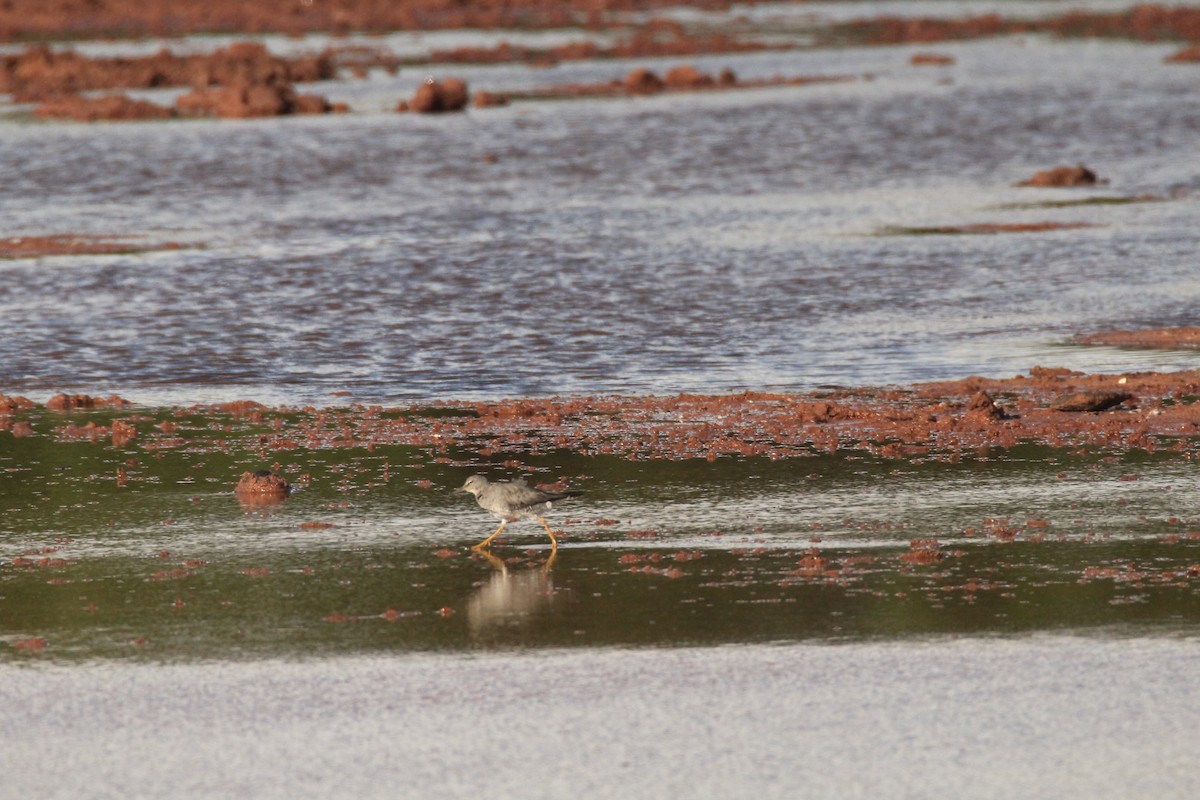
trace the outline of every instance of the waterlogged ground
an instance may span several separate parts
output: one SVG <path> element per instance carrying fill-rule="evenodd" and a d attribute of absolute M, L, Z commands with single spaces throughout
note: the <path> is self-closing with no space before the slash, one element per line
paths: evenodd
<path fill-rule="evenodd" d="M 958 459 L 882 459 L 863 450 L 788 459 L 636 460 L 563 451 L 495 453 L 386 445 L 267 451 L 243 445 L 274 425 L 216 412 L 140 409 L 148 420 L 174 421 L 173 444 L 64 441 L 46 432 L 65 425 L 111 424 L 113 412 L 24 412 L 33 436 L 0 431 L 0 676 L 0 764 L 13 794 L 44 797 L 209 796 L 238 792 L 261 797 L 610 797 L 713 796 L 925 797 L 969 792 L 974 796 L 1188 797 L 1194 792 L 1200 700 L 1187 677 L 1200 667 L 1200 523 L 1194 461 L 1182 454 L 1025 446 Z M 454 487 L 475 470 L 569 482 L 587 495 L 550 515 L 563 543 L 553 556 L 539 526 L 515 524 L 486 556 L 469 548 L 492 530 L 492 521 Z M 240 502 L 231 489 L 239 474 L 276 459 L 297 490 L 274 504 Z"/>
<path fill-rule="evenodd" d="M 522 103 L 437 119 L 391 113 L 429 75 L 461 74 L 476 89 L 521 93 L 571 82 L 611 81 L 642 65 L 664 72 L 678 60 L 568 61 L 552 67 L 419 65 L 310 87 L 354 111 L 324 118 L 82 125 L 32 122 L 21 106 L 0 116 L 0 394 L 119 393 L 136 404 L 118 412 L 16 408 L 0 421 L 0 772 L 13 796 L 498 797 L 1195 797 L 1200 717 L 1200 526 L 1191 378 L 1155 393 L 1134 371 L 1195 369 L 1195 350 L 1076 346 L 1078 332 L 1194 325 L 1197 192 L 1195 66 L 1162 63 L 1177 45 L 1024 36 L 923 47 L 807 49 L 687 59 L 708 72 L 845 78 L 815 85 L 645 98 Z M 612 441 L 604 426 L 629 423 L 595 396 L 876 386 L 1032 372 L 1037 363 L 1101 373 L 1074 387 L 1134 394 L 1115 410 L 1054 420 L 1055 370 L 1015 387 L 979 381 L 942 402 L 905 389 L 876 409 L 875 433 L 855 431 L 853 391 L 799 402 L 792 421 L 713 412 L 677 436 L 666 412 L 635 419 Z M 515 409 L 493 431 L 441 439 L 435 424 L 407 439 L 305 424 L 329 405 L 380 404 L 392 421 L 433 400 L 447 429 L 470 422 L 463 399 L 592 395 L 597 407 L 546 433 L 560 407 Z M 554 555 L 539 525 L 513 525 L 487 554 L 471 551 L 496 523 L 455 488 L 473 471 L 569 485 L 586 495 L 549 515 L 562 543 Z M 446 32 L 370 39 L 404 59 L 438 48 L 572 42 L 573 33 Z M 871 3 L 879 14 L 1044 14 L 1059 3 Z M 740 30 L 804 42 L 809 5 L 745 8 Z M 279 503 L 249 503 L 232 492 L 243 471 L 276 467 L 296 489 Z M 1038 169 L 1082 162 L 1108 182 L 1086 190 L 1016 188 Z M 94 54 L 153 52 L 161 43 L 79 43 Z M 191 405 L 247 398 L 286 408 L 235 412 Z M 812 7 L 826 21 L 864 17 L 865 3 Z M 278 52 L 324 47 L 327 41 L 269 38 Z M 955 61 L 921 68 L 909 58 L 929 49 Z M 709 25 L 725 18 L 679 12 L 677 19 Z M 168 104 L 177 89 L 135 93 Z M 182 50 L 228 44 L 195 36 Z"/>
<path fill-rule="evenodd" d="M 640 461 L 567 452 L 492 454 L 397 446 L 348 447 L 271 453 L 298 489 L 284 501 L 249 501 L 231 492 L 240 472 L 264 465 L 263 454 L 226 445 L 255 426 L 228 415 L 172 416 L 183 435 L 164 447 L 10 436 L 0 457 L 0 515 L 5 519 L 0 577 L 0 659 L 74 661 L 101 658 L 166 661 L 535 647 L 660 646 L 793 641 L 855 641 L 955 634 L 1081 633 L 1194 635 L 1200 631 L 1200 500 L 1191 459 L 1177 455 L 1119 454 L 1025 446 L 952 462 L 886 459 L 854 451 L 800 458 Z M 551 515 L 563 543 L 554 557 L 539 526 L 512 525 L 488 556 L 469 549 L 493 530 L 494 521 L 456 488 L 475 471 L 530 475 L 535 482 L 568 479 L 586 498 Z M 60 417 L 80 425 L 100 413 Z M 48 411 L 38 422 L 44 428 L 61 416 Z"/>

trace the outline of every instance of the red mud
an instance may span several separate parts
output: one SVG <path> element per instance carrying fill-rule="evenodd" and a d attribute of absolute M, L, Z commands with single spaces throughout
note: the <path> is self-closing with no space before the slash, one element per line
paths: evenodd
<path fill-rule="evenodd" d="M 399 444 L 425 448 L 443 459 L 452 447 L 490 457 L 497 454 L 568 449 L 587 455 L 617 455 L 632 459 L 716 459 L 727 456 L 759 456 L 777 459 L 853 450 L 888 458 L 948 459 L 1024 443 L 1123 450 L 1170 450 L 1200 458 L 1200 372 L 1087 375 L 1064 369 L 1035 367 L 1029 375 L 997 380 L 979 377 L 916 386 L 848 389 L 816 394 L 749 393 L 714 396 L 541 398 L 412 408 L 393 418 L 378 407 L 291 410 L 264 434 L 260 425 L 244 434 L 246 447 L 267 452 L 274 449 L 368 447 Z M 155 427 L 143 427 L 134 444 L 148 450 L 182 446 L 203 447 Z M 68 433 L 102 443 L 108 437 L 84 426 Z M 277 494 L 286 483 L 275 474 L 266 487 Z M 1079 394 L 1097 406 L 1079 405 L 1070 399 Z M 219 447 L 240 446 L 235 433 Z M 269 421 L 277 412 L 261 411 L 260 423 Z M 1107 407 L 1106 411 L 1065 410 L 1076 408 Z"/>
<path fill-rule="evenodd" d="M 154 55 L 145 57 L 88 58 L 72 51 L 52 51 L 46 46 L 32 46 L 17 54 L 0 58 L 0 92 L 13 94 L 17 102 L 29 102 L 102 89 L 143 89 L 190 86 L 200 88 L 249 84 L 281 85 L 332 79 L 336 72 L 331 53 L 288 59 L 271 55 L 261 43 L 242 42 L 206 55 L 175 55 L 165 49 Z"/>
<path fill-rule="evenodd" d="M 1024 33 L 1045 33 L 1065 37 L 1117 37 L 1145 41 L 1200 41 L 1200 8 L 1170 7 L 1145 3 L 1123 11 L 1105 12 L 1069 11 L 1059 16 L 1036 20 L 1008 20 L 996 14 L 957 19 L 881 17 L 856 21 L 832 27 L 827 38 L 837 41 L 851 41 L 870 44 L 928 43 Z"/>
<path fill-rule="evenodd" d="M 285 33 L 415 30 L 458 28 L 558 28 L 585 25 L 593 27 L 605 24 L 616 13 L 682 6 L 726 10 L 730 0 L 493 0 L 472 0 L 468 3 L 439 0 L 322 0 L 315 2 L 246 2 L 242 0 L 88 0 L 6 0 L 0 6 L 0 39 L 166 36 L 211 32 Z"/>
<path fill-rule="evenodd" d="M 951 226 L 936 226 L 884 229 L 883 234 L 914 235 L 982 235 L 1008 233 L 1033 233 L 1094 227 L 1092 223 L 1076 222 L 1043 222 L 1041 223 L 985 223 Z"/>
<path fill-rule="evenodd" d="M 1049 187 L 1064 187 L 1093 186 L 1098 183 L 1097 175 L 1093 171 L 1082 165 L 1074 166 L 1061 166 L 1048 170 L 1038 172 L 1029 179 L 1019 182 L 1016 186 Z"/>
<path fill-rule="evenodd" d="M 953 56 L 929 53 L 916 53 L 911 56 L 910 63 L 916 66 L 942 66 L 955 64 L 956 60 Z"/>
<path fill-rule="evenodd" d="M 178 249 L 182 246 L 173 242 L 158 244 L 135 243 L 121 236 L 99 236 L 80 234 L 58 234 L 45 236 L 28 236 L 0 239 L 0 259 L 25 258 L 70 255 L 106 255 L 137 253 Z"/>
<path fill-rule="evenodd" d="M 208 55 L 176 56 L 165 50 L 145 58 L 87 58 L 70 51 L 56 53 L 43 46 L 28 48 L 22 53 L 0 59 L 0 91 L 10 91 L 18 101 L 44 100 L 35 110 L 36 116 L 93 122 L 167 118 L 177 116 L 258 117 L 290 114 L 327 113 L 335 109 L 324 97 L 296 94 L 293 83 L 333 78 L 335 71 L 330 54 L 288 60 L 270 54 L 262 44 L 250 42 L 234 44 Z M 117 95 L 94 98 L 80 97 L 79 92 L 113 88 L 154 88 L 169 86 L 193 86 L 193 91 L 178 98 L 173 108 Z"/>
<path fill-rule="evenodd" d="M 135 100 L 123 95 L 112 95 L 96 98 L 86 98 L 76 95 L 66 95 L 40 104 L 34 111 L 35 115 L 42 118 L 63 119 L 71 119 L 83 122 L 112 121 L 122 121 L 171 118 L 176 115 L 172 109 L 145 101 Z"/>
<path fill-rule="evenodd" d="M 473 64 L 524 63 L 536 66 L 551 66 L 562 61 L 610 58 L 624 59 L 662 57 L 682 57 L 706 54 L 754 52 L 776 49 L 786 49 L 790 45 L 779 45 L 740 39 L 721 33 L 689 34 L 680 23 L 660 20 L 652 20 L 633 33 L 628 39 L 606 48 L 588 41 L 575 42 L 548 48 L 526 48 L 503 42 L 493 47 L 467 47 L 432 52 L 427 60 L 436 63 L 469 63 Z"/>
<path fill-rule="evenodd" d="M 553 99 L 584 97 L 609 97 L 651 95 L 669 91 L 713 91 L 806 85 L 857 80 L 852 76 L 804 76 L 741 80 L 729 69 L 724 69 L 715 77 L 701 72 L 691 65 L 685 65 L 672 69 L 664 78 L 644 67 L 632 71 L 621 81 L 584 84 L 565 84 L 509 94 L 510 99 Z"/>
<path fill-rule="evenodd" d="M 253 472 L 244 472 L 234 490 L 236 495 L 254 495 L 272 497 L 285 497 L 291 492 L 291 487 L 283 477 L 276 473 L 269 470 L 260 470 Z"/>
<path fill-rule="evenodd" d="M 397 112 L 411 111 L 419 113 L 440 113 L 460 111 L 466 107 L 469 99 L 467 84 L 459 78 L 448 77 L 440 81 L 428 81 L 420 86 L 412 98 L 406 102 L 402 101 L 397 108 Z"/>
<path fill-rule="evenodd" d="M 1075 335 L 1072 341 L 1077 344 L 1153 349 L 1189 349 L 1200 348 L 1200 328 L 1194 327 L 1171 328 L 1136 330 L 1117 330 Z"/>
<path fill-rule="evenodd" d="M 1165 59 L 1165 63 L 1195 63 L 1200 62 L 1200 45 L 1194 45 L 1178 51 Z"/>

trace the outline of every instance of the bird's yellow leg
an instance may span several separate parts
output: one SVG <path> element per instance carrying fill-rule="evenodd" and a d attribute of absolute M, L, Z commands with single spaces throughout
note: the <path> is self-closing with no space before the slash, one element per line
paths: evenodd
<path fill-rule="evenodd" d="M 506 520 L 502 520 L 500 525 L 496 531 L 484 540 L 478 544 L 474 545 L 472 549 L 478 550 L 488 546 L 492 540 L 496 538 L 503 530 L 506 524 Z"/>
<path fill-rule="evenodd" d="M 552 544 L 552 552 L 556 552 L 557 548 L 557 540 L 553 532 L 547 523 L 545 519 L 539 516 L 535 518 L 541 523 L 548 534 Z"/>

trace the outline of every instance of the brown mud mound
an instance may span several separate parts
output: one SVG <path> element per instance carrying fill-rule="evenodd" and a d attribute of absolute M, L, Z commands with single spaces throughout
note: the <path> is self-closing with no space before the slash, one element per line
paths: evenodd
<path fill-rule="evenodd" d="M 1061 166 L 1035 173 L 1032 177 L 1016 184 L 1018 186 L 1043 187 L 1066 187 L 1095 186 L 1099 181 L 1095 172 L 1082 165 L 1072 166 Z"/>
<path fill-rule="evenodd" d="M 397 107 L 397 111 L 403 112 L 407 111 L 430 114 L 462 111 L 466 106 L 470 97 L 466 83 L 458 78 L 449 77 L 439 81 L 430 80 L 420 86 L 410 101 L 402 101 Z"/>
<path fill-rule="evenodd" d="M 10 414 L 19 411 L 32 408 L 36 405 L 30 400 L 22 396 L 10 396 L 0 393 L 0 414 Z"/>
<path fill-rule="evenodd" d="M 291 488 L 287 481 L 280 475 L 270 470 L 263 469 L 252 472 L 246 471 L 241 477 L 234 490 L 236 495 L 257 496 L 279 498 L 286 497 L 290 493 Z"/>
<path fill-rule="evenodd" d="M 127 237 L 115 236 L 101 236 L 78 234 L 56 234 L 58 235 L 13 237 L 0 240 L 0 259 L 24 258 L 71 255 L 116 255 L 180 249 L 181 245 L 174 242 L 158 244 L 136 243 Z"/>
<path fill-rule="evenodd" d="M 242 118 L 269 117 L 296 114 L 322 114 L 331 112 L 335 108 L 322 96 L 297 94 L 290 83 L 260 83 L 240 82 L 233 85 L 210 89 L 198 88 L 176 99 L 175 107 L 180 116 L 197 117 Z"/>
<path fill-rule="evenodd" d="M 1200 348 L 1200 327 L 1178 327 L 1172 328 L 1137 330 L 1115 330 L 1076 335 L 1071 341 L 1076 344 L 1153 349 L 1191 349 Z"/>
<path fill-rule="evenodd" d="M 46 406 L 49 410 L 62 411 L 81 409 L 114 408 L 120 409 L 129 406 L 130 402 L 114 394 L 106 398 L 90 396 L 86 394 L 72 394 L 60 393 L 48 399 Z"/>

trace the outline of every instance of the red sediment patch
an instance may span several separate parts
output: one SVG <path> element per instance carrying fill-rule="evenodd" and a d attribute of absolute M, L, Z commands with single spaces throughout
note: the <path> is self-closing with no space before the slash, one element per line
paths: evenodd
<path fill-rule="evenodd" d="M 263 412 L 268 410 L 267 406 L 257 402 L 248 400 L 239 400 L 209 405 L 205 407 L 210 410 L 229 413 L 235 416 L 246 417 L 256 415 L 260 417 Z"/>
<path fill-rule="evenodd" d="M 829 41 L 854 41 L 872 44 L 930 43 L 1024 33 L 1048 33 L 1065 37 L 1116 37 L 1146 41 L 1182 40 L 1187 41 L 1200 41 L 1200 9 L 1145 4 L 1114 12 L 1093 12 L 1074 10 L 1052 17 L 1034 20 L 1007 20 L 996 13 L 956 19 L 882 17 L 859 20 L 834 26 L 825 33 Z"/>
<path fill-rule="evenodd" d="M 244 472 L 234 490 L 235 494 L 239 495 L 262 496 L 278 498 L 286 497 L 291 492 L 291 487 L 281 475 L 269 470 L 260 470 L 252 472 Z"/>
<path fill-rule="evenodd" d="M 1076 335 L 1071 339 L 1074 344 L 1156 349 L 1191 349 L 1200 348 L 1200 327 L 1177 327 L 1139 330 L 1115 330 Z"/>
<path fill-rule="evenodd" d="M 1196 452 L 1192 439 L 1200 425 L 1200 404 L 1187 399 L 1200 394 L 1200 371 L 1087 375 L 1064 369 L 1034 367 L 1028 374 L 1005 378 L 971 377 L 904 387 L 865 387 L 806 394 L 748 393 L 721 395 L 544 398 L 420 406 L 392 416 L 361 408 L 291 411 L 296 439 L 312 449 L 399 445 L 428 449 L 434 462 L 470 466 L 471 461 L 456 461 L 440 454 L 449 446 L 465 452 L 517 454 L 561 450 L 644 459 L 687 460 L 718 456 L 784 459 L 850 450 L 886 458 L 950 460 L 1033 442 L 1053 447 L 1159 450 L 1170 448 L 1184 455 Z M 1051 407 L 1058 399 L 1086 393 L 1137 397 L 1136 406 L 1124 401 L 1101 413 L 1066 413 Z M 219 443 L 179 438 L 174 444 L 220 450 L 241 444 L 258 449 L 269 446 L 260 429 L 233 427 Z M 59 434 L 99 440 L 113 433 L 109 428 L 78 426 Z M 133 441 L 146 450 L 156 450 L 162 442 L 141 435 Z M 655 530 L 626 532 L 631 539 L 655 537 Z M 261 418 L 265 411 L 254 411 L 248 419 Z"/>
<path fill-rule="evenodd" d="M 109 89 L 143 89 L 192 86 L 199 89 L 217 86 L 234 86 L 244 84 L 289 86 L 293 83 L 332 79 L 337 74 L 331 52 L 291 59 L 273 55 L 259 42 L 241 42 L 208 54 L 176 55 L 165 49 L 147 57 L 88 57 L 71 50 L 52 50 L 46 45 L 31 46 L 19 53 L 0 57 L 0 91 L 10 93 L 20 102 L 53 101 L 57 98 L 78 98 L 78 93 Z M 109 113 L 105 118 L 141 118 L 172 115 L 171 109 L 121 98 L 125 110 L 107 98 L 100 98 L 108 103 L 93 107 L 93 113 Z M 73 101 L 64 107 L 65 111 L 89 107 Z"/>
<path fill-rule="evenodd" d="M 336 527 L 336 525 L 332 523 L 320 521 L 308 521 L 306 522 L 299 523 L 297 527 L 302 530 L 322 530 Z"/>
<path fill-rule="evenodd" d="M 942 560 L 945 556 L 940 550 L 940 543 L 936 540 L 911 540 L 910 545 L 910 550 L 900 555 L 899 560 L 907 564 L 920 565 L 927 565 L 936 563 Z"/>
<path fill-rule="evenodd" d="M 952 56 L 933 53 L 914 53 L 909 60 L 911 64 L 917 66 L 939 66 L 952 65 L 956 63 L 956 59 Z"/>
<path fill-rule="evenodd" d="M 1200 63 L 1200 45 L 1194 45 L 1182 49 L 1165 58 L 1165 63 Z"/>
<path fill-rule="evenodd" d="M 715 91 L 796 86 L 856 80 L 850 75 L 778 77 L 740 81 L 732 70 L 724 69 L 715 78 L 688 64 L 671 70 L 665 79 L 647 68 L 638 68 L 628 73 L 623 80 L 588 84 L 567 84 L 511 93 L 510 99 L 559 99 L 564 98 L 642 96 L 670 92 Z"/>
<path fill-rule="evenodd" d="M 69 119 L 84 122 L 149 120 L 154 119 L 167 119 L 177 115 L 174 109 L 147 101 L 132 99 L 125 95 L 108 95 L 100 97 L 83 97 L 79 95 L 70 94 L 59 96 L 41 103 L 34 110 L 34 114 L 40 118 L 61 119 Z"/>
<path fill-rule="evenodd" d="M 473 94 L 472 99 L 474 107 L 479 108 L 501 107 L 510 104 L 507 95 L 494 92 L 477 91 Z"/>
<path fill-rule="evenodd" d="M 1069 187 L 1094 186 L 1100 182 L 1095 172 L 1082 165 L 1076 166 L 1061 166 L 1035 173 L 1032 177 L 1016 184 L 1018 186 L 1045 187 Z"/>
<path fill-rule="evenodd" d="M 48 647 L 48 641 L 40 637 L 29 638 L 16 640 L 10 643 L 14 649 L 25 652 L 36 652 L 44 650 Z"/>
<path fill-rule="evenodd" d="M 1041 222 L 1037 223 L 983 223 L 960 225 L 936 226 L 922 226 L 887 228 L 883 230 L 883 234 L 898 235 L 987 235 L 1011 233 L 1033 233 L 1081 229 L 1095 227 L 1093 223 L 1075 222 Z"/>
<path fill-rule="evenodd" d="M 77 255 L 117 255 L 181 249 L 181 245 L 174 242 L 159 243 L 139 242 L 123 236 L 100 236 L 80 234 L 56 234 L 52 235 L 0 238 L 0 259 L 26 258 Z"/>

